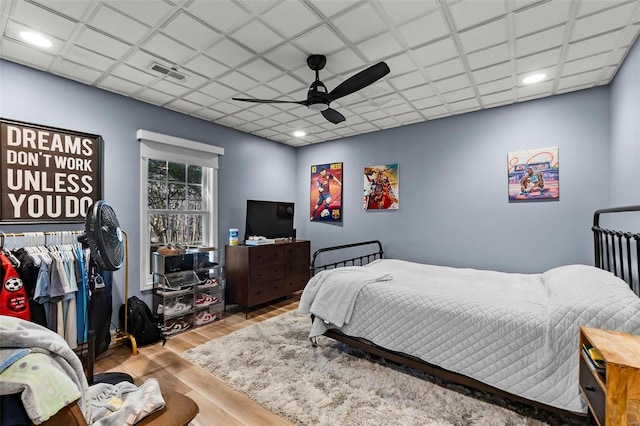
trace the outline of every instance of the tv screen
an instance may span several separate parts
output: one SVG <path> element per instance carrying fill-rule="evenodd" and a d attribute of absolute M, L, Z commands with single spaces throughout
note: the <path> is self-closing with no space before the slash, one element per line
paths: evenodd
<path fill-rule="evenodd" d="M 288 202 L 262 201 L 256 200 L 247 200 L 245 235 L 245 240 L 250 236 L 263 236 L 267 238 L 288 238 L 294 236 L 294 229 L 293 225 L 294 215 L 294 202 Z"/>

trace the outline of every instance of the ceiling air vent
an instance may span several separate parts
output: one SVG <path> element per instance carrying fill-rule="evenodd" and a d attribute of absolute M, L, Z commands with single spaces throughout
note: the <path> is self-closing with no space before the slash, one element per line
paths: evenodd
<path fill-rule="evenodd" d="M 185 81 L 187 77 L 187 75 L 180 73 L 175 70 L 156 63 L 152 63 L 154 64 L 150 68 L 155 71 L 173 78 L 180 81 Z"/>

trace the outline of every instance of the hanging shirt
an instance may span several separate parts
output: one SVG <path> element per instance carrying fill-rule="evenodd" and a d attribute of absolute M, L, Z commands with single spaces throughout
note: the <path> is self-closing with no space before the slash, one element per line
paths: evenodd
<path fill-rule="evenodd" d="M 30 312 L 27 295 L 23 283 L 8 257 L 4 253 L 0 253 L 0 263 L 3 275 L 2 286 L 0 289 L 0 314 L 15 317 L 29 321 L 30 319 Z"/>

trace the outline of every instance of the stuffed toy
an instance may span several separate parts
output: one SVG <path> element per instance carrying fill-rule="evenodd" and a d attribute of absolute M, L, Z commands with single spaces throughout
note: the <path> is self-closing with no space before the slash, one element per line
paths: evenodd
<path fill-rule="evenodd" d="M 23 283 L 9 258 L 4 254 L 0 252 L 0 266 L 2 270 L 2 287 L 0 287 L 0 314 L 15 317 L 29 321 L 30 319 L 30 312 L 27 295 Z"/>

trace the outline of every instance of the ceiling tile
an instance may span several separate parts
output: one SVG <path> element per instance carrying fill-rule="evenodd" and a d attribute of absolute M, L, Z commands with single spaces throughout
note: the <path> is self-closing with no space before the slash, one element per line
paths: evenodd
<path fill-rule="evenodd" d="M 28 47 L 20 43 L 17 43 L 9 39 L 4 39 L 0 45 L 0 55 L 4 58 L 8 59 L 40 69 L 47 69 L 55 57 L 45 53 L 36 49 Z"/>
<path fill-rule="evenodd" d="M 165 59 L 173 63 L 179 63 L 185 59 L 185 58 L 194 53 L 194 50 L 169 38 L 161 33 L 156 33 L 143 44 L 142 48 L 155 55 Z"/>
<path fill-rule="evenodd" d="M 446 93 L 443 96 L 446 102 L 450 103 L 459 101 L 467 99 L 474 98 L 476 93 L 469 87 L 462 89 Z"/>
<path fill-rule="evenodd" d="M 469 87 L 471 84 L 466 74 L 444 79 L 433 83 L 440 93 L 444 93 L 465 88 Z"/>
<path fill-rule="evenodd" d="M 258 105 L 251 107 L 251 110 L 256 113 L 261 115 L 263 117 L 271 117 L 276 114 L 277 114 L 282 111 L 281 110 L 274 106 L 267 104 L 258 104 Z"/>
<path fill-rule="evenodd" d="M 516 52 L 518 57 L 520 57 L 557 47 L 562 45 L 564 40 L 565 26 L 559 26 L 533 35 L 520 38 L 516 40 Z"/>
<path fill-rule="evenodd" d="M 143 70 L 149 70 L 154 73 L 156 72 L 151 70 L 150 69 L 154 62 L 155 63 L 171 68 L 172 64 L 169 62 L 163 59 L 140 50 L 138 50 L 127 58 L 125 62 L 126 63 L 136 68 Z"/>
<path fill-rule="evenodd" d="M 357 45 L 357 47 L 367 58 L 370 62 L 378 61 L 388 56 L 394 55 L 399 51 L 405 50 L 403 48 L 395 37 L 392 32 L 386 32 Z"/>
<path fill-rule="evenodd" d="M 379 3 L 386 14 L 394 24 L 400 24 L 412 19 L 414 19 L 418 16 L 438 8 L 439 6 L 437 0 L 423 0 L 419 1 L 411 0 L 379 0 Z"/>
<path fill-rule="evenodd" d="M 582 16 L 606 9 L 611 7 L 613 3 L 611 0 L 590 0 L 586 1 L 581 1 L 578 6 L 578 11 L 577 15 Z"/>
<path fill-rule="evenodd" d="M 230 69 L 228 67 L 206 56 L 202 55 L 199 55 L 184 64 L 184 67 L 187 69 L 198 73 L 209 78 L 213 78 L 218 76 L 223 73 L 228 71 Z"/>
<path fill-rule="evenodd" d="M 140 89 L 142 86 L 117 77 L 109 76 L 102 80 L 98 85 L 98 87 L 102 88 L 119 93 L 127 94 L 128 93 L 133 93 Z"/>
<path fill-rule="evenodd" d="M 208 84 L 200 89 L 200 91 L 221 100 L 228 99 L 236 95 L 236 90 L 231 89 L 216 82 L 217 81 L 213 81 Z"/>
<path fill-rule="evenodd" d="M 12 15 L 12 19 L 34 30 L 65 39 L 69 38 L 77 25 L 74 21 L 65 18 L 55 13 L 50 12 L 42 8 L 22 0 L 21 2 L 15 2 L 15 9 Z"/>
<path fill-rule="evenodd" d="M 576 21 L 572 35 L 572 40 L 578 40 L 626 26 L 632 13 L 637 6 L 637 2 L 633 2 L 598 13 L 587 17 L 581 18 Z"/>
<path fill-rule="evenodd" d="M 223 114 L 217 111 L 209 109 L 203 109 L 205 110 L 200 110 L 194 113 L 193 115 L 207 120 L 215 120 L 220 118 L 224 115 Z"/>
<path fill-rule="evenodd" d="M 102 74 L 102 72 L 80 65 L 77 63 L 71 62 L 64 60 L 58 60 L 50 68 L 51 72 L 78 80 L 88 84 L 93 84 Z"/>
<path fill-rule="evenodd" d="M 609 55 L 609 51 L 601 54 L 565 63 L 562 69 L 562 76 L 577 74 L 585 71 L 589 71 L 602 68 L 606 63 L 607 59 Z"/>
<path fill-rule="evenodd" d="M 311 54 L 327 54 L 345 47 L 345 43 L 340 40 L 325 24 L 305 34 L 294 40 L 295 45 L 308 55 Z"/>
<path fill-rule="evenodd" d="M 538 70 L 543 68 L 560 62 L 561 48 L 556 48 L 547 51 L 520 58 L 516 60 L 517 73 L 521 73 Z"/>
<path fill-rule="evenodd" d="M 242 108 L 239 104 L 241 103 L 239 102 L 235 102 L 231 101 L 234 103 L 228 102 L 220 102 L 210 106 L 210 109 L 213 109 L 217 111 L 223 112 L 227 114 L 233 114 L 241 110 L 242 110 Z"/>
<path fill-rule="evenodd" d="M 271 8 L 276 1 L 272 0 L 238 0 L 236 1 L 249 10 L 255 12 L 259 12 Z"/>
<path fill-rule="evenodd" d="M 234 3 L 230 1 L 196 0 L 188 6 L 187 10 L 195 16 L 217 29 L 221 31 L 225 31 L 236 27 L 250 17 L 250 14 Z"/>
<path fill-rule="evenodd" d="M 511 55 L 508 42 L 502 44 L 466 55 L 467 61 L 472 70 L 485 67 L 494 64 L 504 62 L 510 59 Z"/>
<path fill-rule="evenodd" d="M 167 80 L 160 80 L 155 82 L 151 87 L 163 92 L 176 96 L 182 96 L 190 90 L 190 89 Z"/>
<path fill-rule="evenodd" d="M 568 61 L 588 56 L 610 51 L 612 46 L 614 46 L 622 31 L 616 31 L 611 33 L 610 33 L 586 40 L 570 43 L 568 48 L 568 52 L 565 59 Z"/>
<path fill-rule="evenodd" d="M 412 102 L 412 104 L 416 109 L 420 110 L 433 107 L 439 105 L 442 103 L 439 97 L 437 96 L 433 96 L 431 97 L 417 100 Z"/>
<path fill-rule="evenodd" d="M 283 39 L 260 21 L 254 20 L 233 33 L 232 37 L 240 42 L 247 48 L 256 52 L 261 53 L 270 49 L 283 42 Z"/>
<path fill-rule="evenodd" d="M 149 28 L 143 25 L 129 17 L 103 5 L 101 5 L 97 12 L 89 22 L 93 27 L 101 30 L 119 40 L 132 44 L 136 43 L 141 40 L 144 35 L 149 31 Z"/>
<path fill-rule="evenodd" d="M 226 39 L 206 50 L 206 54 L 212 58 L 220 61 L 225 65 L 231 67 L 236 67 L 252 58 L 253 54 L 236 43 Z"/>
<path fill-rule="evenodd" d="M 34 1 L 32 0 L 33 3 L 38 3 L 43 6 L 50 9 L 58 12 L 69 17 L 79 20 L 87 13 L 88 8 L 94 5 L 90 2 L 79 2 L 76 0 L 58 0 L 54 1 L 40 0 Z"/>
<path fill-rule="evenodd" d="M 253 121 L 258 120 L 262 118 L 261 116 L 253 112 L 246 110 L 238 112 L 237 111 L 234 115 L 237 117 L 242 119 L 246 121 Z"/>
<path fill-rule="evenodd" d="M 355 43 L 380 33 L 386 31 L 386 27 L 377 13 L 369 3 L 365 3 L 357 8 L 341 14 L 333 20 L 334 25 L 350 40 Z"/>
<path fill-rule="evenodd" d="M 245 123 L 245 121 L 231 115 L 227 115 L 229 116 L 226 116 L 216 120 L 215 122 L 222 125 L 233 128 L 233 127 L 238 126 Z"/>
<path fill-rule="evenodd" d="M 138 84 L 142 86 L 145 86 L 153 81 L 159 77 L 141 71 L 137 69 L 127 65 L 123 64 L 115 68 L 111 73 L 113 75 L 127 80 Z"/>
<path fill-rule="evenodd" d="M 490 67 L 479 70 L 472 72 L 473 78 L 475 83 L 478 84 L 484 83 L 495 80 L 502 79 L 510 75 L 511 75 L 511 67 L 509 63 L 505 63 Z"/>
<path fill-rule="evenodd" d="M 367 64 L 357 55 L 350 49 L 344 49 L 344 50 L 334 53 L 327 57 L 327 62 L 326 69 L 334 74 L 342 74 L 347 72 L 358 71 L 365 68 Z"/>
<path fill-rule="evenodd" d="M 156 26 L 160 20 L 162 18 L 170 12 L 172 8 L 169 4 L 163 1 L 142 1 L 120 0 L 109 0 L 109 5 L 114 8 L 128 15 L 150 27 Z"/>
<path fill-rule="evenodd" d="M 220 77 L 216 79 L 216 80 L 230 87 L 235 88 L 239 92 L 245 91 L 250 88 L 255 87 L 258 83 L 254 80 L 236 71 L 231 72 Z"/>
<path fill-rule="evenodd" d="M 306 86 L 298 80 L 288 75 L 284 75 L 267 83 L 268 86 L 283 93 L 291 93 L 295 91 L 303 90 Z"/>
<path fill-rule="evenodd" d="M 472 98 L 470 99 L 463 100 L 461 101 L 449 103 L 449 107 L 455 112 L 471 112 L 469 111 L 480 109 L 480 104 L 476 98 Z"/>
<path fill-rule="evenodd" d="M 505 40 L 507 33 L 506 19 L 500 19 L 458 34 L 465 51 L 470 52 L 484 48 L 493 45 L 501 43 Z"/>
<path fill-rule="evenodd" d="M 432 81 L 435 80 L 439 80 L 450 76 L 454 76 L 466 72 L 462 63 L 457 57 L 453 59 L 425 69 Z"/>
<path fill-rule="evenodd" d="M 186 95 L 182 98 L 192 103 L 202 106 L 208 106 L 214 103 L 217 100 L 206 94 L 197 91 Z"/>
<path fill-rule="evenodd" d="M 544 82 L 518 87 L 516 90 L 517 95 L 519 98 L 532 97 L 530 96 L 545 94 L 550 95 L 553 88 L 553 81 L 546 81 Z"/>
<path fill-rule="evenodd" d="M 297 119 L 297 117 L 287 112 L 284 112 L 284 111 L 279 113 L 272 116 L 271 118 L 279 122 L 289 122 L 293 121 Z"/>
<path fill-rule="evenodd" d="M 400 75 L 418 69 L 409 55 L 405 53 L 385 60 L 390 69 L 390 73 L 384 78 L 389 78 L 396 75 Z"/>
<path fill-rule="evenodd" d="M 500 103 L 509 102 L 513 102 L 513 94 L 512 89 L 505 91 L 482 96 L 482 101 L 484 105 L 490 105 Z"/>
<path fill-rule="evenodd" d="M 91 68 L 102 71 L 105 71 L 112 66 L 116 62 L 112 59 L 77 46 L 71 46 L 67 51 L 65 57 L 69 60 L 76 63 L 88 65 Z"/>
<path fill-rule="evenodd" d="M 505 2 L 492 0 L 463 0 L 463 1 L 450 5 L 449 8 L 457 29 L 461 30 L 466 28 L 497 17 L 505 14 Z"/>
<path fill-rule="evenodd" d="M 311 0 L 311 2 L 321 13 L 327 17 L 330 17 L 343 10 L 354 5 L 353 1 L 349 0 Z"/>
<path fill-rule="evenodd" d="M 493 82 L 477 85 L 478 91 L 481 95 L 486 95 L 491 93 L 502 92 L 507 90 L 513 87 L 514 83 L 514 79 L 510 77 L 501 80 L 491 81 Z"/>
<path fill-rule="evenodd" d="M 247 64 L 239 68 L 241 72 L 259 82 L 263 82 L 268 81 L 282 74 L 282 71 L 264 60 L 260 58 Z"/>
<path fill-rule="evenodd" d="M 131 46 L 94 30 L 88 28 L 84 28 L 79 36 L 75 39 L 75 44 L 86 48 L 90 50 L 98 51 L 104 55 L 108 56 L 115 59 L 119 58 L 125 54 L 131 47 Z"/>
<path fill-rule="evenodd" d="M 423 98 L 434 95 L 435 93 L 431 84 L 425 84 L 420 86 L 409 89 L 403 90 L 402 93 L 407 99 L 411 101 Z"/>
<path fill-rule="evenodd" d="M 395 119 L 401 122 L 406 123 L 414 122 L 418 120 L 418 122 L 422 118 L 419 113 L 415 112 L 408 112 L 410 113 L 402 114 L 394 116 Z"/>
<path fill-rule="evenodd" d="M 265 118 L 261 118 L 255 121 L 255 123 L 259 125 L 260 127 L 265 128 L 277 125 L 279 123 L 278 122 L 269 118 L 263 117 Z"/>
<path fill-rule="evenodd" d="M 361 116 L 370 121 L 375 120 L 386 117 L 388 117 L 388 114 L 380 110 L 375 110 L 370 112 L 364 113 L 362 113 Z"/>
<path fill-rule="evenodd" d="M 248 95 L 253 98 L 260 99 L 277 99 L 282 96 L 282 94 L 264 85 L 260 85 L 244 92 Z"/>
<path fill-rule="evenodd" d="M 287 37 L 292 37 L 313 26 L 320 22 L 319 18 L 306 7 L 303 3 L 288 1 L 279 4 L 262 15 L 261 19 L 263 20 L 273 28 L 285 35 Z"/>
<path fill-rule="evenodd" d="M 165 93 L 152 89 L 147 88 L 140 92 L 136 94 L 135 98 L 157 105 L 163 105 L 170 101 L 174 99 L 174 97 Z"/>
<path fill-rule="evenodd" d="M 571 76 L 566 77 L 562 77 L 558 85 L 558 89 L 561 89 L 588 84 L 595 84 L 599 73 L 599 69 L 594 71 L 588 72 Z"/>
<path fill-rule="evenodd" d="M 451 38 L 447 38 L 430 44 L 412 51 L 412 54 L 420 66 L 427 67 L 438 63 L 458 56 L 457 50 Z"/>
<path fill-rule="evenodd" d="M 566 23 L 569 18 L 569 13 L 572 2 L 566 1 L 550 1 L 515 13 L 515 32 L 518 37 L 536 32 Z"/>
<path fill-rule="evenodd" d="M 189 102 L 182 99 L 176 99 L 165 106 L 169 108 L 177 111 L 186 113 L 190 114 L 197 110 L 201 109 L 200 105 Z"/>
<path fill-rule="evenodd" d="M 398 90 L 402 90 L 407 88 L 414 87 L 419 85 L 423 85 L 427 82 L 419 71 L 414 71 L 404 75 L 391 78 L 390 80 L 393 86 Z"/>
<path fill-rule="evenodd" d="M 209 27 L 202 24 L 185 13 L 181 13 L 176 16 L 166 25 L 162 27 L 162 32 L 170 36 L 174 39 L 197 50 L 219 38 L 220 34 Z"/>
<path fill-rule="evenodd" d="M 272 62 L 287 70 L 293 70 L 299 68 L 301 65 L 306 64 L 307 55 L 292 45 L 290 44 L 286 44 L 268 53 L 264 56 Z"/>
<path fill-rule="evenodd" d="M 399 104 L 401 105 L 397 105 L 389 107 L 385 107 L 385 111 L 390 115 L 396 115 L 414 111 L 413 107 L 411 105 L 407 104 Z"/>
<path fill-rule="evenodd" d="M 398 30 L 406 42 L 409 47 L 415 47 L 445 36 L 449 34 L 449 29 L 442 16 L 439 10 L 436 11 L 402 26 Z"/>

